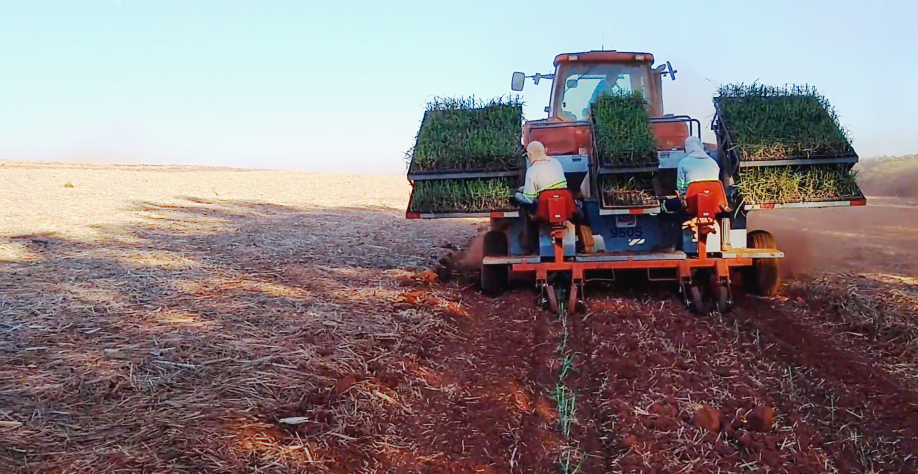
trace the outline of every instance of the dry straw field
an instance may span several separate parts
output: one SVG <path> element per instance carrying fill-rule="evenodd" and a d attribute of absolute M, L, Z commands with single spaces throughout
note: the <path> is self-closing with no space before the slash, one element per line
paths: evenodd
<path fill-rule="evenodd" d="M 491 473 L 586 472 L 916 472 L 918 459 L 918 203 L 900 198 L 876 198 L 865 208 L 780 212 L 760 216 L 754 224 L 774 231 L 789 256 L 790 281 L 778 299 L 740 298 L 735 313 L 692 317 L 665 287 L 644 284 L 592 289 L 589 312 L 561 327 L 556 318 L 535 308 L 532 293 L 520 288 L 494 299 L 479 295 L 467 281 L 434 282 L 423 271 L 448 252 L 468 244 L 484 223 L 471 220 L 410 221 L 403 218 L 410 188 L 404 178 L 204 168 L 0 162 L 0 473 L 129 473 L 486 472 Z M 558 371 L 556 348 L 563 328 L 566 347 L 577 357 L 566 378 L 577 405 L 565 418 L 566 436 L 562 436 L 551 393 Z"/>

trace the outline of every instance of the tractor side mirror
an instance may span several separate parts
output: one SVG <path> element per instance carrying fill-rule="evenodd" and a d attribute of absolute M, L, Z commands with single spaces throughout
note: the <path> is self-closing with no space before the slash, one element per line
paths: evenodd
<path fill-rule="evenodd" d="M 512 91 L 522 91 L 524 87 L 525 78 L 525 74 L 521 72 L 514 72 L 512 76 L 511 87 Z"/>
<path fill-rule="evenodd" d="M 667 61 L 666 64 L 667 68 L 667 72 L 673 81 L 675 80 L 675 75 L 678 71 L 673 69 L 673 68 L 669 61 Z"/>
<path fill-rule="evenodd" d="M 576 79 L 569 79 L 566 81 L 566 85 L 568 89 L 572 89 L 577 87 L 578 85 L 578 80 Z"/>

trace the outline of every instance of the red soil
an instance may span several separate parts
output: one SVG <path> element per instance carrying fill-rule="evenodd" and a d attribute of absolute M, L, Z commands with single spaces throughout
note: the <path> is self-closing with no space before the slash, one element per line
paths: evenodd
<path fill-rule="evenodd" d="M 796 302 L 740 297 L 736 312 L 723 316 L 693 316 L 674 297 L 664 292 L 616 295 L 616 291 L 590 295 L 589 313 L 570 317 L 569 349 L 577 359 L 565 383 L 577 396 L 575 419 L 569 442 L 583 458 L 582 472 L 782 472 L 796 473 L 847 472 L 916 472 L 918 447 L 918 399 L 914 387 L 879 368 L 869 343 L 844 340 L 821 329 L 823 315 Z M 365 379 L 393 393 L 417 390 L 425 402 L 413 404 L 410 412 L 395 406 L 376 420 L 380 430 L 396 428 L 408 444 L 393 448 L 385 458 L 353 450 L 339 451 L 341 473 L 371 464 L 395 472 L 558 472 L 557 459 L 563 442 L 550 392 L 558 380 L 557 347 L 561 325 L 555 316 L 535 308 L 534 294 L 521 289 L 496 299 L 485 298 L 468 289 L 461 292 L 463 315 L 453 319 L 458 335 L 412 342 L 401 367 L 368 365 L 367 373 L 339 379 L 326 397 L 306 402 L 332 404 L 335 396 Z M 424 373 L 426 386 L 412 386 L 410 373 Z M 426 304 L 423 298 L 409 298 L 406 308 Z M 349 436 L 371 439 L 370 433 L 344 431 Z"/>

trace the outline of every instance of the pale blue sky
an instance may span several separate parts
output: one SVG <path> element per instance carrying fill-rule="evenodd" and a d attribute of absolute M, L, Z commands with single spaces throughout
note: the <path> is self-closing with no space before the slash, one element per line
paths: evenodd
<path fill-rule="evenodd" d="M 605 48 L 653 53 L 658 62 L 670 60 L 678 71 L 677 80 L 663 83 L 666 112 L 691 114 L 709 126 L 715 83 L 757 80 L 768 84 L 808 83 L 819 88 L 835 106 L 861 157 L 918 152 L 915 111 L 918 106 L 918 41 L 914 33 L 918 1 L 888 1 L 601 1 L 323 2 L 279 0 L 0 0 L 0 159 L 53 160 L 198 164 L 328 171 L 404 173 L 403 153 L 411 147 L 426 102 L 434 96 L 494 97 L 510 93 L 510 75 L 515 71 L 550 73 L 555 54 Z M 527 82 L 523 95 L 527 118 L 543 118 L 550 85 Z"/>

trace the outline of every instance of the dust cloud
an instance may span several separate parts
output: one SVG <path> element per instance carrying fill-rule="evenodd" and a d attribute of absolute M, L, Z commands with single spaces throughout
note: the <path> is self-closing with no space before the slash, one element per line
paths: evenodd
<path fill-rule="evenodd" d="M 918 168 L 913 169 L 903 170 L 892 176 L 880 176 L 872 177 L 858 181 L 863 191 L 869 195 L 895 197 L 914 198 L 918 197 Z"/>
<path fill-rule="evenodd" d="M 764 226 L 764 230 L 769 231 L 775 238 L 779 248 L 785 254 L 780 267 L 783 278 L 790 278 L 807 274 L 825 268 L 833 266 L 833 253 L 822 254 L 822 252 L 815 252 L 814 247 L 822 247 L 828 244 L 831 245 L 830 240 L 821 235 L 817 235 L 792 226 L 785 226 L 776 221 L 773 225 Z"/>
<path fill-rule="evenodd" d="M 452 281 L 455 277 L 462 281 L 473 281 L 480 271 L 484 255 L 484 232 L 472 238 L 463 246 L 455 247 L 457 252 L 451 252 L 439 260 L 438 264 L 435 269 L 441 281 Z"/>
<path fill-rule="evenodd" d="M 484 235 L 482 234 L 471 239 L 460 253 L 455 256 L 455 265 L 458 270 L 468 272 L 480 269 L 483 261 L 484 253 L 483 243 L 484 239 Z"/>
<path fill-rule="evenodd" d="M 868 197 L 868 206 L 760 211 L 752 212 L 749 217 L 749 230 L 762 229 L 774 234 L 778 248 L 786 254 L 782 264 L 784 277 L 788 278 L 821 272 L 884 272 L 902 274 L 915 274 L 918 270 L 918 248 L 915 244 L 918 239 L 918 205 L 915 201 L 901 198 Z"/>
<path fill-rule="evenodd" d="M 862 191 L 869 196 L 876 196 L 913 198 L 918 197 L 918 155 L 909 155 L 901 157 L 891 157 L 863 160 L 854 167 L 857 171 L 857 182 Z"/>

